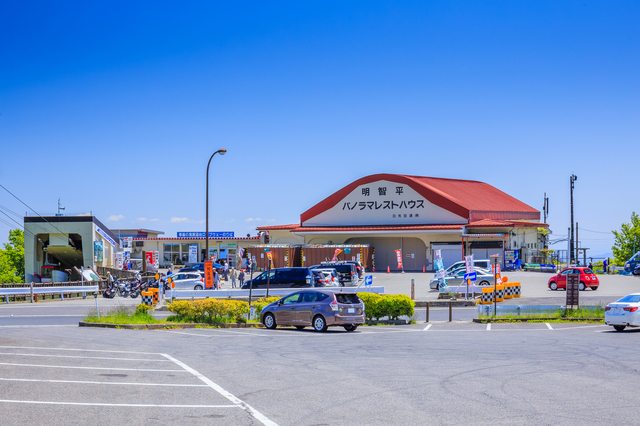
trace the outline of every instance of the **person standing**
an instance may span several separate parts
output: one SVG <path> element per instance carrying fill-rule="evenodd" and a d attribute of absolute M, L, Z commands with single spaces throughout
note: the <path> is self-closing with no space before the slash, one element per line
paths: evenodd
<path fill-rule="evenodd" d="M 215 290 L 220 289 L 220 276 L 216 269 L 214 267 L 212 277 L 213 289 Z"/>
<path fill-rule="evenodd" d="M 603 262 L 603 273 L 606 274 L 608 273 L 608 258 L 606 258 Z"/>
<path fill-rule="evenodd" d="M 225 281 L 228 280 L 228 275 L 229 269 L 228 264 L 226 261 L 224 264 L 223 274 L 224 272 L 224 279 Z"/>
<path fill-rule="evenodd" d="M 245 274 L 243 270 L 241 269 L 239 273 L 238 279 L 239 281 L 239 288 L 242 288 L 243 284 L 244 284 Z"/>
<path fill-rule="evenodd" d="M 232 288 L 235 288 L 236 286 L 236 280 L 235 269 L 233 268 L 231 268 L 230 272 L 231 278 Z"/>

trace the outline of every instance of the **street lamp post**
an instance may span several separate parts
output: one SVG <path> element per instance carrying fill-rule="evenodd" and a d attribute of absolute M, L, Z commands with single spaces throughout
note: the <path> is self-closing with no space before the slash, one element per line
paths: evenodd
<path fill-rule="evenodd" d="M 570 196 L 571 218 L 571 223 L 570 248 L 569 246 L 570 254 L 570 262 L 574 262 L 575 258 L 574 235 L 574 219 L 573 206 L 574 208 L 573 201 L 573 194 L 575 182 L 577 179 L 576 175 L 572 174 L 570 178 Z"/>
<path fill-rule="evenodd" d="M 216 154 L 224 155 L 228 151 L 225 149 L 220 149 L 213 153 L 209 160 L 207 167 L 206 176 L 206 225 L 205 244 L 206 248 L 205 249 L 205 261 L 209 260 L 209 193 L 208 189 L 209 183 L 209 168 L 211 161 Z"/>

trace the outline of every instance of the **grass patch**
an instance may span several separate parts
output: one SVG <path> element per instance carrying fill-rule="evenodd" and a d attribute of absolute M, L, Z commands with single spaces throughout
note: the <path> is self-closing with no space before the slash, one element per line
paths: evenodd
<path fill-rule="evenodd" d="M 148 309 L 135 309 L 128 307 L 121 306 L 113 308 L 105 313 L 102 313 L 99 319 L 96 310 L 89 311 L 82 320 L 86 322 L 99 323 L 122 324 L 155 324 L 162 323 L 165 321 L 155 319 L 148 311 Z"/>
<path fill-rule="evenodd" d="M 527 319 L 531 322 L 535 322 L 537 318 L 544 319 L 537 322 L 562 322 L 563 319 L 577 319 L 594 320 L 592 319 L 604 320 L 604 314 L 605 310 L 603 305 L 595 305 L 597 306 L 584 307 L 577 309 L 559 309 L 554 311 L 540 312 L 534 312 L 524 311 L 519 314 L 508 314 L 502 315 L 498 312 L 499 315 L 495 317 L 492 315 L 479 315 L 479 319 L 489 319 L 508 320 Z"/>

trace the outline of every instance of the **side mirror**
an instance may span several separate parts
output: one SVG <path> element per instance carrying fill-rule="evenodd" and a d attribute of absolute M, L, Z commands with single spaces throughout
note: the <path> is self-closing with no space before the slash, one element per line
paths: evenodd
<path fill-rule="evenodd" d="M 282 306 L 283 305 L 283 301 L 281 300 L 278 301 L 278 306 Z"/>

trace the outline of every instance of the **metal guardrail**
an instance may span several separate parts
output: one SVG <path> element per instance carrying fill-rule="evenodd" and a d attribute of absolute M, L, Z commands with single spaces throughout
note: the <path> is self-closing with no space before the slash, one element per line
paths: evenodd
<path fill-rule="evenodd" d="M 167 297 L 176 299 L 185 298 L 222 298 L 249 297 L 249 290 L 235 289 L 228 290 L 170 290 L 165 293 Z M 384 293 L 385 287 L 381 286 L 377 287 L 368 286 L 366 287 L 336 287 L 306 288 L 270 289 L 269 290 L 269 296 L 285 296 L 292 293 L 303 290 L 317 290 L 348 293 L 366 292 L 377 293 Z M 251 292 L 252 297 L 265 297 L 267 289 L 253 289 Z"/>
<path fill-rule="evenodd" d="M 0 288 L 0 297 L 4 296 L 5 302 L 9 304 L 9 296 L 31 296 L 32 300 L 34 295 L 43 294 L 60 294 L 61 299 L 64 299 L 64 294 L 77 293 L 92 293 L 99 292 L 99 285 L 83 286 L 58 286 L 38 287 L 33 285 L 28 286 L 18 287 L 10 287 Z"/>

